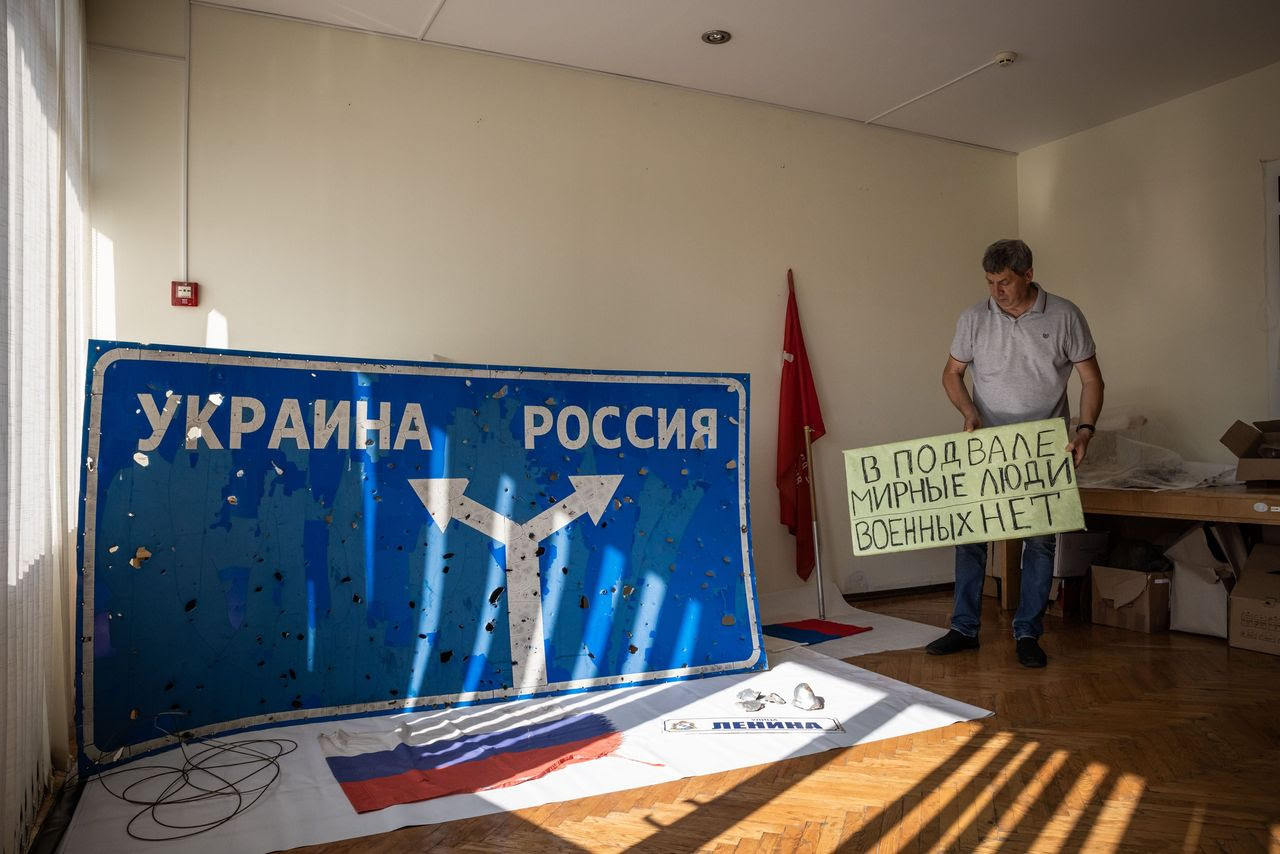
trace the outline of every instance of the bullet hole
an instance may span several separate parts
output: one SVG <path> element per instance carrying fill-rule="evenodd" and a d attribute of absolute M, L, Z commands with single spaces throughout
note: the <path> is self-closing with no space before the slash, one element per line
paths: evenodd
<path fill-rule="evenodd" d="M 485 626 L 485 630 L 488 632 L 494 631 L 495 625 L 493 621 L 489 621 Z"/>
<path fill-rule="evenodd" d="M 145 547 L 139 546 L 136 551 L 134 558 L 129 560 L 130 565 L 136 569 L 141 568 L 143 562 L 144 562 L 152 556 L 152 552 Z"/>
<path fill-rule="evenodd" d="M 562 574 L 567 575 L 569 571 L 569 567 L 565 566 L 561 568 L 561 570 Z"/>
<path fill-rule="evenodd" d="M 592 652 L 588 651 L 588 656 L 590 660 L 595 660 L 595 656 Z"/>
<path fill-rule="evenodd" d="M 737 464 L 736 460 L 729 460 L 725 466 L 726 469 L 731 470 L 736 468 Z"/>
<path fill-rule="evenodd" d="M 416 603 L 414 600 L 410 600 L 408 604 L 409 609 L 413 609 L 416 607 Z"/>
<path fill-rule="evenodd" d="M 546 550 L 544 547 L 539 546 L 535 552 L 535 557 L 539 557 L 545 554 Z"/>
<path fill-rule="evenodd" d="M 364 677 L 367 681 L 371 680 L 371 675 L 367 673 L 365 675 L 364 673 Z"/>
<path fill-rule="evenodd" d="M 398 690 L 393 688 L 389 690 L 389 694 L 392 696 L 397 696 L 398 694 Z"/>
<path fill-rule="evenodd" d="M 302 701 L 299 699 L 294 699 L 290 705 L 295 709 L 301 709 L 303 705 Z"/>
<path fill-rule="evenodd" d="M 297 679 L 297 675 L 294 669 L 291 668 L 288 670 L 289 678 L 295 680 Z"/>
<path fill-rule="evenodd" d="M 129 716 L 131 720 L 136 720 L 140 717 L 140 712 L 137 708 L 130 710 Z"/>
<path fill-rule="evenodd" d="M 454 557 L 454 553 L 445 553 L 441 558 L 446 560 Z"/>
<path fill-rule="evenodd" d="M 716 576 L 715 575 L 714 571 L 709 570 L 704 573 L 708 577 L 713 578 Z"/>
<path fill-rule="evenodd" d="M 351 582 L 351 577 L 348 575 L 340 579 L 339 582 L 343 584 Z"/>
<path fill-rule="evenodd" d="M 634 591 L 634 587 L 630 585 L 624 585 L 623 589 L 623 593 L 624 597 L 630 596 Z"/>
<path fill-rule="evenodd" d="M 724 616 L 721 621 L 722 625 L 726 626 L 730 626 L 735 625 L 736 621 L 733 615 L 729 614 Z"/>
<path fill-rule="evenodd" d="M 234 506 L 238 503 L 237 497 L 233 495 L 227 496 L 227 503 Z"/>
<path fill-rule="evenodd" d="M 584 595 L 580 597 L 580 608 L 585 610 L 588 606 L 588 602 L 587 597 Z"/>
<path fill-rule="evenodd" d="M 352 600 L 354 604 L 361 604 L 363 600 L 359 594 L 353 594 Z"/>
<path fill-rule="evenodd" d="M 709 588 L 709 584 L 706 582 L 704 582 L 700 584 L 700 589 L 701 589 L 705 590 Z"/>
<path fill-rule="evenodd" d="M 262 592 L 263 588 L 260 584 L 254 587 L 254 592 Z"/>
<path fill-rule="evenodd" d="M 728 556 L 723 556 L 722 560 L 725 564 L 729 564 L 732 562 L 730 557 Z"/>
<path fill-rule="evenodd" d="M 283 574 L 278 570 L 273 573 L 273 578 L 274 577 L 276 581 L 281 582 L 283 581 Z"/>
<path fill-rule="evenodd" d="M 290 632 L 286 631 L 282 631 L 281 633 L 281 637 L 286 639 L 290 636 Z"/>
<path fill-rule="evenodd" d="M 256 638 L 256 642 L 259 646 L 263 644 L 263 640 L 262 636 L 257 636 Z"/>
<path fill-rule="evenodd" d="M 666 537 L 668 538 L 665 538 L 665 542 L 669 544 L 673 544 L 675 542 L 674 538 L 670 537 Z"/>
<path fill-rule="evenodd" d="M 492 399 L 500 399 L 504 397 L 507 393 L 508 389 L 508 385 L 503 385 L 500 389 L 492 394 Z"/>
<path fill-rule="evenodd" d="M 491 606 L 495 605 L 505 588 L 504 586 L 499 586 L 489 595 L 489 603 Z"/>
<path fill-rule="evenodd" d="M 265 660 L 260 659 L 257 663 L 258 668 L 259 667 L 263 667 L 265 664 Z"/>
<path fill-rule="evenodd" d="M 638 652 L 638 648 L 633 644 L 628 646 L 629 653 L 634 654 Z"/>
<path fill-rule="evenodd" d="M 689 472 L 687 468 L 682 468 L 679 473 L 683 476 L 688 476 Z"/>
<path fill-rule="evenodd" d="M 418 636 L 419 639 L 426 639 L 427 637 L 428 636 L 424 633 L 419 633 Z"/>
<path fill-rule="evenodd" d="M 606 528 L 608 524 L 607 521 L 602 520 L 599 524 L 600 529 L 601 528 Z"/>
<path fill-rule="evenodd" d="M 446 574 L 450 571 L 450 567 L 446 565 L 442 568 L 442 573 Z"/>
<path fill-rule="evenodd" d="M 116 553 L 120 547 L 118 545 L 114 545 L 108 548 L 108 553 L 112 554 Z"/>
<path fill-rule="evenodd" d="M 642 466 L 637 472 L 639 475 L 644 476 L 649 473 L 648 469 Z"/>
<path fill-rule="evenodd" d="M 441 663 L 446 663 L 452 658 L 453 652 L 452 650 L 446 650 L 441 652 L 439 658 Z"/>
<path fill-rule="evenodd" d="M 305 633 L 298 633 L 297 638 L 300 641 L 304 640 L 305 636 Z"/>

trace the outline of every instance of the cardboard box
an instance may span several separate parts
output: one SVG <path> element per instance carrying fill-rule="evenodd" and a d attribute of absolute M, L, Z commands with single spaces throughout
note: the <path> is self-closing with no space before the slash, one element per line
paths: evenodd
<path fill-rule="evenodd" d="M 1092 564 L 1106 564 L 1110 538 L 1107 532 L 1078 531 L 1057 534 L 1053 572 L 1054 578 L 1084 577 Z"/>
<path fill-rule="evenodd" d="M 1147 572 L 1095 565 L 1091 569 L 1091 619 L 1094 624 L 1107 625 L 1139 632 L 1152 633 L 1166 631 L 1169 626 L 1169 574 L 1160 572 Z"/>
<path fill-rule="evenodd" d="M 1174 563 L 1170 595 L 1169 629 L 1224 638 L 1228 636 L 1227 608 L 1228 600 L 1227 580 L 1234 581 L 1234 570 L 1230 563 L 1214 554 L 1207 540 L 1211 533 L 1204 525 L 1196 525 L 1166 550 L 1165 555 Z"/>
<path fill-rule="evenodd" d="M 1065 578 L 1054 578 L 1051 583 L 1049 601 L 1046 612 L 1069 622 L 1091 622 L 1091 598 L 1092 586 L 1087 567 L 1085 575 Z"/>
<path fill-rule="evenodd" d="M 983 596 L 997 599 L 1001 599 L 1002 580 L 996 573 L 997 568 L 995 564 L 994 556 L 996 549 L 995 545 L 988 543 L 983 592 Z"/>
<path fill-rule="evenodd" d="M 1260 544 L 1251 552 L 1245 567 L 1230 596 L 1229 644 L 1234 647 L 1280 655 L 1280 546 Z"/>
<path fill-rule="evenodd" d="M 1001 597 L 1002 583 L 1002 579 L 988 574 L 984 579 L 983 596 L 998 599 Z"/>
<path fill-rule="evenodd" d="M 1280 419 L 1248 423 L 1236 421 L 1221 438 L 1220 442 L 1238 458 L 1236 479 L 1247 482 L 1280 480 Z"/>

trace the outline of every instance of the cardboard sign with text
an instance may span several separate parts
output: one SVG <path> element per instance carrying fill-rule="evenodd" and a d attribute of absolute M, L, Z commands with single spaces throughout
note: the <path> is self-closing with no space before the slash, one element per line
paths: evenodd
<path fill-rule="evenodd" d="M 858 556 L 1026 537 L 1084 528 L 1073 461 L 1068 451 L 1064 420 L 1050 419 L 844 451 L 854 554 Z"/>

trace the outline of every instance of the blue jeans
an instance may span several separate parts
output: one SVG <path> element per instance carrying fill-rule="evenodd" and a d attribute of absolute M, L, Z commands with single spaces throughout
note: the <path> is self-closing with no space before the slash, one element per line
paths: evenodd
<path fill-rule="evenodd" d="M 1012 622 L 1014 638 L 1039 638 L 1043 632 L 1043 614 L 1047 606 L 1055 551 L 1055 535 L 1025 538 L 1022 545 L 1020 601 Z M 969 637 L 977 637 L 979 630 L 988 543 L 972 543 L 955 547 L 955 592 L 951 628 Z"/>

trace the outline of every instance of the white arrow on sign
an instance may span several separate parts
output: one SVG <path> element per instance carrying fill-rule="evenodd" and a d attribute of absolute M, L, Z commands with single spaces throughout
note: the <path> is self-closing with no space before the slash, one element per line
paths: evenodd
<path fill-rule="evenodd" d="M 568 477 L 575 490 L 523 526 L 465 496 L 468 479 L 410 479 L 409 483 L 424 505 L 435 524 L 443 532 L 454 519 L 505 545 L 509 626 L 514 685 L 522 694 L 547 684 L 537 548 L 541 541 L 585 514 L 597 525 L 621 481 L 623 475 L 582 475 Z"/>

